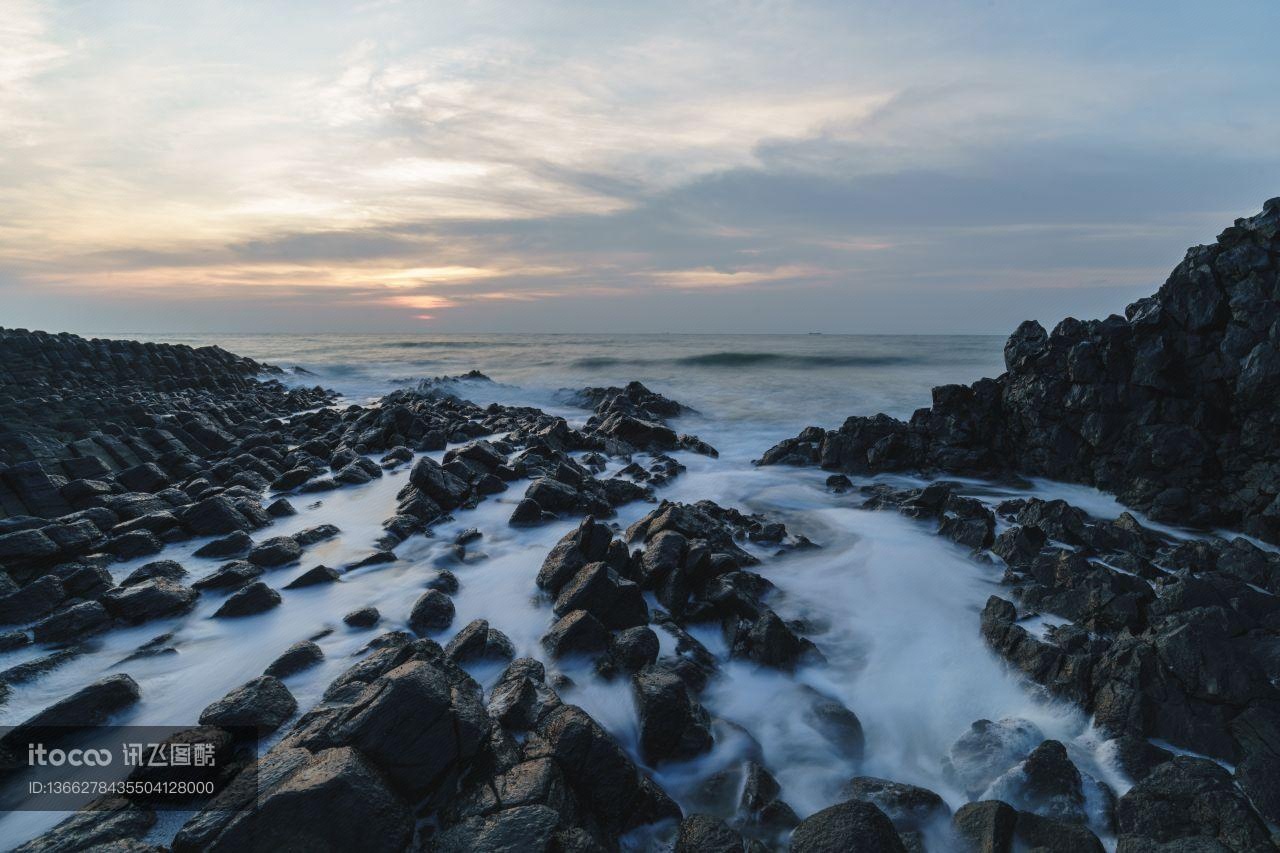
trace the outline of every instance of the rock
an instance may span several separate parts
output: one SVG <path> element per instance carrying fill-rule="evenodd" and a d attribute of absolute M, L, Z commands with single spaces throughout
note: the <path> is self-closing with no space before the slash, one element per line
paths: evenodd
<path fill-rule="evenodd" d="M 471 817 L 441 833 L 433 840 L 432 849 L 436 853 L 471 853 L 475 851 L 491 851 L 495 853 L 522 853 L 526 851 L 548 851 L 559 849 L 556 845 L 556 833 L 561 817 L 553 808 L 535 803 L 508 807 L 488 814 Z"/>
<path fill-rule="evenodd" d="M 17 743 L 26 731 L 49 727 L 84 728 L 102 725 L 113 715 L 139 701 L 141 695 L 137 683 L 126 674 L 118 674 L 104 678 L 85 687 L 68 697 L 42 710 L 4 737 L 5 744 Z"/>
<path fill-rule="evenodd" d="M 537 525 L 542 522 L 542 509 L 536 501 L 525 497 L 518 503 L 509 520 L 511 526 L 517 527 Z"/>
<path fill-rule="evenodd" d="M 377 624 L 381 617 L 379 611 L 374 607 L 370 606 L 351 611 L 343 617 L 344 623 L 355 628 L 370 628 Z"/>
<path fill-rule="evenodd" d="M 1044 739 L 1043 733 L 1030 721 L 1014 718 L 1007 718 L 999 721 L 979 720 L 951 746 L 943 760 L 943 770 L 947 777 L 971 797 L 976 797 L 1009 768 L 1021 761 Z"/>
<path fill-rule="evenodd" d="M 192 587 L 199 590 L 208 589 L 226 589 L 244 586 L 263 574 L 262 568 L 244 560 L 237 560 L 225 564 L 210 574 L 193 582 Z"/>
<path fill-rule="evenodd" d="M 277 498 L 266 507 L 266 511 L 272 518 L 281 518 L 296 515 L 297 511 L 287 499 L 283 498 Z"/>
<path fill-rule="evenodd" d="M 248 556 L 249 562 L 265 568 L 280 566 L 295 562 L 301 558 L 302 548 L 294 538 L 285 536 L 280 536 L 268 539 L 253 547 Z"/>
<path fill-rule="evenodd" d="M 531 658 L 520 658 L 511 662 L 501 675 L 491 692 L 487 707 L 489 715 L 507 730 L 525 731 L 535 726 L 543 714 L 560 704 L 560 699 L 545 685 L 545 670 L 541 662 Z"/>
<path fill-rule="evenodd" d="M 317 585 L 333 583 L 339 581 L 341 576 L 338 571 L 330 567 L 322 565 L 318 565 L 306 571 L 284 586 L 284 589 L 293 589 L 304 588 Z"/>
<path fill-rule="evenodd" d="M 450 595 L 456 594 L 460 588 L 460 584 L 456 576 L 450 571 L 443 569 L 439 569 L 434 576 L 424 585 L 428 588 Z"/>
<path fill-rule="evenodd" d="M 761 828 L 771 836 L 789 831 L 799 824 L 800 819 L 789 805 L 780 799 L 781 789 L 776 780 L 762 765 L 754 761 L 748 761 L 744 768 L 744 776 L 739 805 L 747 824 Z"/>
<path fill-rule="evenodd" d="M 449 660 L 460 664 L 465 662 L 481 660 L 511 660 L 514 656 L 514 648 L 508 638 L 500 631 L 491 628 L 486 620 L 474 620 L 458 632 L 444 648 L 445 655 Z"/>
<path fill-rule="evenodd" d="M 279 605 L 282 601 L 279 593 L 260 581 L 256 581 L 232 593 L 223 603 L 213 615 L 217 618 L 240 617 L 262 613 Z"/>
<path fill-rule="evenodd" d="M 51 575 L 44 575 L 16 591 L 0 596 L 0 624 L 9 624 L 31 622 L 49 615 L 67 596 L 61 580 Z"/>
<path fill-rule="evenodd" d="M 971 853 L 1011 853 L 1014 833 L 1017 821 L 1017 811 L 1007 804 L 997 801 L 968 802 L 957 810 L 953 818 L 955 833 Z"/>
<path fill-rule="evenodd" d="M 1183 844 L 1188 849 L 1225 849 L 1233 851 L 1260 851 L 1272 849 L 1269 832 L 1247 800 L 1235 789 L 1229 773 L 1212 761 L 1184 756 L 1178 756 L 1158 767 L 1121 797 L 1117 805 L 1118 851 L 1133 853 L 1157 849 L 1157 845 Z"/>
<path fill-rule="evenodd" d="M 304 529 L 290 536 L 300 547 L 305 547 L 334 538 L 341 533 L 340 529 L 332 524 L 322 524 Z"/>
<path fill-rule="evenodd" d="M 288 689 L 277 677 L 266 675 L 254 679 L 235 689 L 203 710 L 199 718 L 199 724 L 226 727 L 255 727 L 264 733 L 273 731 L 279 727 L 297 711 L 297 703 Z"/>
<path fill-rule="evenodd" d="M 888 817 L 872 803 L 853 800 L 826 808 L 803 820 L 792 834 L 790 845 L 791 853 L 832 853 L 837 850 L 852 853 L 906 853 L 906 849 Z"/>
<path fill-rule="evenodd" d="M 842 474 L 834 474 L 827 477 L 826 482 L 826 487 L 837 494 L 845 492 L 852 488 L 852 482 L 848 477 Z"/>
<path fill-rule="evenodd" d="M 96 601 L 85 601 L 55 612 L 34 626 L 33 633 L 36 642 L 48 644 L 57 643 L 66 643 L 96 634 L 108 629 L 111 624 L 111 618 L 101 603 Z"/>
<path fill-rule="evenodd" d="M 187 576 L 188 572 L 177 562 L 170 560 L 160 560 L 145 564 L 132 572 L 119 585 L 123 587 L 133 586 L 153 578 L 161 578 L 176 582 Z"/>
<path fill-rule="evenodd" d="M 587 564 L 604 561 L 608 553 L 612 533 L 607 527 L 596 523 L 593 517 L 587 515 L 574 530 L 562 537 L 545 558 L 536 580 L 538 587 L 556 593 Z"/>
<path fill-rule="evenodd" d="M 918 831 L 935 822 L 946 821 L 951 818 L 951 810 L 937 793 L 921 787 L 872 777 L 854 777 L 841 790 L 840 797 L 873 803 L 885 813 L 899 832 Z"/>
<path fill-rule="evenodd" d="M 455 613 L 455 609 L 452 599 L 447 595 L 434 589 L 425 591 L 415 603 L 410 613 L 408 621 L 410 628 L 420 636 L 425 634 L 444 630 L 452 623 Z"/>
<path fill-rule="evenodd" d="M 163 577 L 155 577 L 130 586 L 120 586 L 105 593 L 102 597 L 102 603 L 112 616 L 130 622 L 141 622 L 186 612 L 194 606 L 198 594 L 196 590 Z"/>
<path fill-rule="evenodd" d="M 806 686 L 802 686 L 803 692 L 809 696 L 809 706 L 803 710 L 803 719 L 828 742 L 835 752 L 846 760 L 855 761 L 861 760 L 865 744 L 864 734 L 859 720 L 855 713 L 838 701 Z"/>
<path fill-rule="evenodd" d="M 660 650 L 660 643 L 654 631 L 646 626 L 637 626 L 619 632 L 611 638 L 609 646 L 609 655 L 614 667 L 624 673 L 634 673 L 656 661 Z"/>
<path fill-rule="evenodd" d="M 221 535 L 250 529 L 252 526 L 248 519 L 224 496 L 213 496 L 199 501 L 181 511 L 179 518 L 184 527 L 196 535 Z"/>
<path fill-rule="evenodd" d="M 246 556 L 254 546 L 252 538 L 242 530 L 237 530 L 225 536 L 211 541 L 194 552 L 194 556 L 216 558 L 241 558 Z"/>
<path fill-rule="evenodd" d="M 660 666 L 648 666 L 632 677 L 632 689 L 639 717 L 641 753 L 648 764 L 655 765 L 662 761 L 686 759 L 710 750 L 713 744 L 710 728 L 710 717 L 702 707 L 690 698 L 684 683 L 677 675 Z"/>
<path fill-rule="evenodd" d="M 1046 740 L 1034 749 L 1024 762 L 1014 767 L 995 780 L 982 796 L 983 800 L 1002 800 L 1020 810 L 1062 821 L 1087 823 L 1082 775 L 1068 757 L 1064 746 L 1058 741 Z"/>
<path fill-rule="evenodd" d="M 316 850 L 365 850 L 371 853 L 398 853 L 408 848 L 414 824 L 411 810 L 392 788 L 384 774 L 359 750 L 348 746 L 319 751 L 291 774 L 262 794 L 255 808 L 234 811 L 230 822 L 213 841 L 199 846 L 210 853 L 229 853 L 235 851 Z"/>
<path fill-rule="evenodd" d="M 691 814 L 680 823 L 673 853 L 744 853 L 749 850 L 748 844 L 740 834 L 727 826 L 722 820 L 705 814 Z"/>
<path fill-rule="evenodd" d="M 371 681 L 332 722 L 296 735 L 303 744 L 317 745 L 334 743 L 353 746 L 386 772 L 393 786 L 405 791 L 412 799 L 451 795 L 461 774 L 487 739 L 491 724 L 482 705 L 480 688 L 465 673 L 442 661 L 429 659 L 410 659 Z M 424 647 L 411 644 L 403 648 L 411 652 Z"/>
<path fill-rule="evenodd" d="M 607 650 L 609 638 L 608 630 L 593 616 L 588 612 L 579 610 L 570 612 L 561 617 L 541 639 L 542 645 L 552 657 L 561 657 L 571 654 L 592 654 Z"/>
<path fill-rule="evenodd" d="M 417 459 L 410 473 L 410 483 L 420 490 L 446 511 L 456 508 L 466 499 L 468 489 L 467 484 L 443 468 L 435 460 L 423 455 Z"/>
<path fill-rule="evenodd" d="M 298 642 L 291 646 L 266 668 L 264 675 L 283 678 L 318 664 L 324 659 L 323 650 L 314 642 L 309 640 Z"/>
<path fill-rule="evenodd" d="M 537 726 L 538 746 L 528 758 L 551 757 L 558 763 L 578 800 L 593 814 L 601 827 L 613 836 L 659 820 L 682 817 L 679 807 L 659 788 L 641 774 L 627 755 L 599 725 L 581 709 L 571 705 L 560 705 L 542 717 Z"/>
<path fill-rule="evenodd" d="M 587 564 L 561 587 L 553 608 L 556 615 L 561 616 L 573 610 L 586 610 L 610 628 L 627 628 L 646 624 L 648 620 L 648 609 L 640 589 L 637 585 L 621 577 L 604 562 Z"/>
<path fill-rule="evenodd" d="M 138 805 L 121 798 L 110 799 L 102 798 L 92 802 L 90 806 L 74 813 L 47 832 L 13 849 L 13 853 L 74 853 L 91 850 L 103 853 L 157 853 L 154 849 L 132 840 L 144 837 L 156 822 L 156 812 L 150 808 Z"/>
<path fill-rule="evenodd" d="M 14 565 L 37 564 L 55 556 L 60 550 L 58 545 L 44 533 L 38 530 L 29 529 L 7 533 L 0 536 L 0 561 Z"/>
<path fill-rule="evenodd" d="M 103 549 L 122 560 L 127 560 L 160 552 L 163 547 L 161 541 L 151 532 L 147 530 L 134 530 L 109 538 Z"/>

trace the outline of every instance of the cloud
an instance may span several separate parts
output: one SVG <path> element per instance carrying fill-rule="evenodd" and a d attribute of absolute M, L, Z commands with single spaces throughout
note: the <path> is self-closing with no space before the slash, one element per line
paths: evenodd
<path fill-rule="evenodd" d="M 705 7 L 555 4 L 370 4 L 356 16 L 319 3 L 288 17 L 239 1 L 148 11 L 124 1 L 62 10 L 12 1 L 0 25 L 15 48 L 0 59 L 0 124 L 21 138 L 0 161 L 0 265 L 33 322 L 60 328 L 76 300 L 128 300 L 140 322 L 180 315 L 191 303 L 257 305 L 262 323 L 370 328 L 420 325 L 422 316 L 479 328 L 621 328 L 644 322 L 741 327 L 746 321 L 877 330 L 887 316 L 989 329 L 993 293 L 1013 304 L 1058 309 L 1077 290 L 1081 311 L 1102 291 L 1152 289 L 1188 243 L 1207 239 L 1230 218 L 1253 211 L 1279 180 L 1280 115 L 1265 21 L 1280 17 L 1271 6 L 1249 3 L 1253 24 L 1201 19 L 1175 3 L 1159 16 L 1092 3 L 1070 13 L 928 2 L 909 17 L 882 4 L 713 3 Z M 951 309 L 934 321 L 915 310 L 924 298 Z"/>

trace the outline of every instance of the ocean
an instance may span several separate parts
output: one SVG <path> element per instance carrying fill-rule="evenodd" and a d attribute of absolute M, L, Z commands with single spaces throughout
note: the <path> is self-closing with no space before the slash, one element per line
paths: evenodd
<path fill-rule="evenodd" d="M 287 382 L 330 387 L 359 404 L 423 377 L 482 370 L 494 383 L 463 383 L 464 395 L 477 401 L 538 406 L 580 424 L 590 413 L 568 406 L 562 390 L 639 381 L 697 410 L 672 424 L 717 446 L 721 458 L 676 453 L 688 470 L 659 491 L 658 497 L 690 502 L 705 498 L 777 518 L 821 547 L 776 558 L 761 548 L 759 572 L 777 587 L 769 603 L 784 619 L 804 619 L 827 661 L 790 675 L 732 659 L 715 625 L 696 626 L 691 632 L 722 660 L 722 674 L 700 698 L 717 722 L 715 749 L 694 760 L 651 768 L 655 779 L 687 809 L 693 807 L 708 776 L 752 756 L 763 760 L 782 784 L 784 798 L 802 817 L 838 801 L 842 784 L 859 774 L 930 787 L 955 808 L 967 800 L 945 769 L 946 751 L 976 720 L 1022 719 L 1065 744 L 1080 767 L 1122 793 L 1129 785 L 1085 714 L 1044 695 L 984 647 L 977 614 L 991 594 L 1007 595 L 998 566 L 980 563 L 923 524 L 894 513 L 863 510 L 858 492 L 835 496 L 824 488 L 826 471 L 752 465 L 769 446 L 810 424 L 834 428 L 848 416 L 883 412 L 903 418 L 930 402 L 930 387 L 1000 374 L 1003 338 L 989 336 L 477 335 L 170 335 L 139 337 L 197 346 L 211 344 L 285 368 Z M 532 529 L 513 529 L 505 521 L 524 490 L 521 483 L 436 528 L 434 538 L 415 536 L 397 548 L 398 562 L 348 573 L 342 583 L 289 591 L 285 606 L 241 620 L 209 620 L 222 595 L 203 595 L 193 614 L 109 633 L 92 649 L 15 691 L 0 711 L 0 724 L 13 724 L 91 680 L 125 670 L 140 683 L 143 697 L 129 723 L 192 725 L 206 705 L 258 674 L 290 644 L 323 633 L 324 663 L 287 679 L 303 710 L 311 706 L 370 637 L 342 626 L 343 614 L 373 604 L 383 615 L 380 631 L 400 627 L 427 580 L 446 565 L 460 580 L 454 624 L 437 637 L 442 643 L 473 619 L 484 618 L 511 638 L 518 655 L 544 656 L 538 641 L 553 619 L 549 600 L 539 595 L 533 580 L 549 548 L 577 523 L 570 519 Z M 282 535 L 328 521 L 343 534 L 308 550 L 303 564 L 267 577 L 277 589 L 316 562 L 339 567 L 367 554 L 408 475 L 404 468 L 372 483 L 293 500 L 301 513 L 275 523 L 265 535 Z M 626 680 L 603 682 L 583 661 L 559 665 L 572 682 L 563 697 L 587 710 L 639 761 L 637 716 Z M 867 737 L 861 760 L 835 754 L 804 710 L 810 688 L 836 698 L 858 714 Z M 1013 495 L 1060 496 L 1103 518 L 1123 510 L 1112 498 L 1081 486 L 1033 481 L 1021 485 L 969 482 L 968 493 L 992 503 Z M 200 539 L 112 568 L 117 579 L 156 557 L 181 561 L 195 579 L 214 570 L 220 561 L 193 557 Z M 0 836 L 15 842 L 51 826 L 56 814 L 17 811 L 0 817 Z M 448 543 L 468 526 L 483 531 L 474 560 L 453 564 Z M 140 644 L 168 631 L 176 653 L 121 662 Z M 165 813 L 150 838 L 166 843 L 185 816 Z M 492 686 L 502 667 L 485 663 L 468 666 L 483 686 Z M 640 502 L 620 508 L 617 522 L 624 527 L 652 508 Z M 0 669 L 21 663 L 38 653 L 30 648 L 0 655 Z M 662 840 L 640 834 L 628 840 L 632 849 L 660 849 Z M 665 653 L 675 640 L 659 630 Z M 948 849 L 941 833 L 929 849 Z"/>

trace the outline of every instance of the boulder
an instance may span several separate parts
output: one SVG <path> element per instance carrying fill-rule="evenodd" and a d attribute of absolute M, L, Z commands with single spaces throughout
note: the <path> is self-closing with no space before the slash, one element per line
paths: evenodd
<path fill-rule="evenodd" d="M 165 577 L 155 577 L 130 586 L 120 586 L 103 594 L 102 603 L 112 616 L 130 622 L 142 622 L 186 612 L 194 606 L 198 593 L 195 589 L 185 586 Z"/>
<path fill-rule="evenodd" d="M 322 565 L 317 565 L 301 574 L 282 588 L 287 589 L 295 589 L 337 582 L 342 577 L 338 571 L 330 567 Z"/>
<path fill-rule="evenodd" d="M 579 610 L 567 613 L 557 621 L 541 639 L 542 645 L 552 657 L 561 657 L 571 654 L 592 654 L 606 650 L 609 642 L 608 630 L 596 618 L 586 611 Z"/>
<path fill-rule="evenodd" d="M 281 595 L 261 581 L 256 581 L 232 593 L 223 603 L 214 614 L 214 618 L 241 617 L 262 613 L 281 604 Z"/>
<path fill-rule="evenodd" d="M 214 558 L 241 558 L 247 555 L 254 546 L 252 538 L 242 530 L 237 530 L 227 535 L 213 540 L 202 546 L 194 552 L 194 556 Z"/>
<path fill-rule="evenodd" d="M 203 710 L 199 717 L 199 724 L 226 727 L 255 727 L 264 733 L 273 731 L 278 728 L 297 711 L 297 702 L 288 689 L 277 677 L 266 675 L 254 679 L 235 689 Z"/>
<path fill-rule="evenodd" d="M 452 623 L 455 613 L 455 609 L 452 599 L 447 595 L 437 590 L 429 589 L 418 598 L 410 613 L 408 622 L 411 629 L 420 636 L 425 634 L 444 630 Z"/>
<path fill-rule="evenodd" d="M 324 658 L 323 650 L 313 641 L 308 640 L 298 642 L 291 646 L 270 664 L 264 671 L 264 675 L 282 678 L 319 664 Z"/>
<path fill-rule="evenodd" d="M 486 660 L 511 660 L 514 656 L 514 648 L 510 640 L 500 631 L 490 628 L 487 621 L 478 619 L 470 623 L 458 632 L 445 647 L 444 652 L 448 659 L 459 664 L 471 661 Z"/>
<path fill-rule="evenodd" d="M 253 564 L 267 568 L 285 565 L 296 562 L 301 558 L 302 548 L 293 537 L 281 536 L 267 539 L 252 548 L 247 559 Z"/>
<path fill-rule="evenodd" d="M 170 560 L 160 560 L 145 564 L 132 572 L 119 584 L 123 587 L 133 586 L 154 578 L 161 578 L 176 582 L 187 576 L 188 572 L 177 562 Z"/>
<path fill-rule="evenodd" d="M 840 850 L 849 853 L 906 853 L 906 849 L 892 823 L 882 810 L 870 802 L 851 800 L 823 809 L 800 822 L 791 837 L 790 850 L 794 853 L 833 853 Z"/>
<path fill-rule="evenodd" d="M 691 699 L 684 683 L 679 676 L 661 666 L 647 666 L 632 677 L 632 688 L 640 723 L 640 750 L 647 764 L 655 765 L 662 761 L 686 759 L 710 750 L 713 744 L 709 715 L 699 704 Z"/>
<path fill-rule="evenodd" d="M 99 601 L 85 601 L 55 612 L 33 626 L 33 634 L 36 642 L 45 644 L 68 643 L 105 631 L 111 626 L 111 618 L 106 609 Z"/>
<path fill-rule="evenodd" d="M 349 612 L 343 618 L 344 623 L 354 628 L 363 629 L 370 628 L 377 624 L 381 617 L 377 608 L 369 606 Z"/>

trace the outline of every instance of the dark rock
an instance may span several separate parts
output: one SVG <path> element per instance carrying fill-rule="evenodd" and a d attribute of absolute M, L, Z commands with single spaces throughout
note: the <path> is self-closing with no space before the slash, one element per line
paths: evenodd
<path fill-rule="evenodd" d="M 637 626 L 619 632 L 611 638 L 609 646 L 609 655 L 614 667 L 624 673 L 633 673 L 656 662 L 660 649 L 660 643 L 654 631 L 646 626 Z"/>
<path fill-rule="evenodd" d="M 1224 849 L 1234 851 L 1260 851 L 1273 849 L 1268 831 L 1247 800 L 1235 789 L 1229 773 L 1213 762 L 1204 759 L 1178 756 L 1154 770 L 1120 798 L 1117 808 L 1119 851 L 1134 852 L 1158 849 L 1157 845 L 1181 842 L 1188 849 Z M 1211 847 L 1214 841 L 1222 847 Z M 1203 847 L 1191 847 L 1197 842 Z"/>
<path fill-rule="evenodd" d="M 330 567 L 322 565 L 318 565 L 306 571 L 284 586 L 284 589 L 294 589 L 336 582 L 340 580 L 341 575 L 338 571 Z"/>
<path fill-rule="evenodd" d="M 446 658 L 456 663 L 480 660 L 511 660 L 514 656 L 514 648 L 509 639 L 500 631 L 491 628 L 486 620 L 474 620 L 458 632 L 444 648 Z"/>
<path fill-rule="evenodd" d="M 276 730 L 297 711 L 297 702 L 284 684 L 276 677 L 265 675 L 254 679 L 235 689 L 203 710 L 199 718 L 199 724 L 226 727 L 256 727 L 264 733 Z"/>
<path fill-rule="evenodd" d="M 573 610 L 586 610 L 602 622 L 606 627 L 619 629 L 643 625 L 648 622 L 648 609 L 640 589 L 637 585 L 621 577 L 604 562 L 587 564 L 560 588 L 553 608 L 556 615 L 561 616 Z"/>
<path fill-rule="evenodd" d="M 709 715 L 699 704 L 691 699 L 683 681 L 675 674 L 660 666 L 647 666 L 632 677 L 632 687 L 640 724 L 640 748 L 645 761 L 651 765 L 668 760 L 686 759 L 711 749 L 713 744 Z"/>
<path fill-rule="evenodd" d="M 283 498 L 277 498 L 266 507 L 266 512 L 274 518 L 281 518 L 296 515 L 297 511 L 287 499 Z"/>
<path fill-rule="evenodd" d="M 55 612 L 32 627 L 35 641 L 41 643 L 64 643 L 90 636 L 108 629 L 111 623 L 111 618 L 102 604 L 96 601 L 85 601 Z"/>
<path fill-rule="evenodd" d="M 267 539 L 253 547 L 248 556 L 249 562 L 267 568 L 285 565 L 298 561 L 301 557 L 302 549 L 298 542 L 292 537 L 281 536 Z"/>
<path fill-rule="evenodd" d="M 159 552 L 164 547 L 156 535 L 148 530 L 135 530 L 109 538 L 103 549 L 122 560 L 126 560 Z"/>
<path fill-rule="evenodd" d="M 832 853 L 837 850 L 852 853 L 906 853 L 906 849 L 888 817 L 872 803 L 854 800 L 828 807 L 803 820 L 792 834 L 789 849 L 794 853 Z"/>
<path fill-rule="evenodd" d="M 156 812 L 150 808 L 138 805 L 122 798 L 103 799 L 94 800 L 88 807 L 73 814 L 42 835 L 14 848 L 14 853 L 76 853 L 90 850 L 102 853 L 157 853 L 157 849 L 134 841 L 145 836 L 156 822 Z"/>
<path fill-rule="evenodd" d="M 420 636 L 425 634 L 444 630 L 452 623 L 455 613 L 455 609 L 452 599 L 447 595 L 437 590 L 427 590 L 415 603 L 410 613 L 408 622 L 411 629 Z"/>
<path fill-rule="evenodd" d="M 154 578 L 161 578 L 176 582 L 187 576 L 188 572 L 177 562 L 170 560 L 160 560 L 145 564 L 132 572 L 119 585 L 123 587 L 133 586 Z"/>
<path fill-rule="evenodd" d="M 262 613 L 281 604 L 281 595 L 261 581 L 255 581 L 231 594 L 223 603 L 214 614 L 214 618 L 240 617 Z"/>
<path fill-rule="evenodd" d="M 560 657 L 571 654 L 592 654 L 604 651 L 608 648 L 609 636 L 607 629 L 593 616 L 588 612 L 579 610 L 568 613 L 559 619 L 541 639 L 542 645 L 552 657 Z"/>
<path fill-rule="evenodd" d="M 193 582 L 192 587 L 199 590 L 208 589 L 228 589 L 244 586 L 263 574 L 262 568 L 244 560 L 235 560 L 227 563 L 208 575 Z"/>
<path fill-rule="evenodd" d="M 210 541 L 194 552 L 194 556 L 200 557 L 221 558 L 227 557 L 240 558 L 247 555 L 254 545 L 252 538 L 245 531 L 237 530 L 223 537 Z"/>
<path fill-rule="evenodd" d="M 943 760 L 943 771 L 956 786 L 967 792 L 970 797 L 977 797 L 1000 776 L 1027 756 L 1044 738 L 1043 733 L 1031 721 L 1015 718 L 1007 718 L 999 721 L 979 720 L 951 746 Z"/>
<path fill-rule="evenodd" d="M 614 835 L 661 820 L 682 817 L 679 807 L 650 780 L 641 775 L 629 757 L 592 718 L 575 705 L 560 705 L 542 717 L 537 726 L 539 743 L 530 758 L 548 756 L 556 760 L 578 799 L 595 817 L 603 829 Z"/>
<path fill-rule="evenodd" d="M 164 577 L 155 577 L 130 586 L 121 586 L 107 592 L 102 596 L 102 603 L 112 616 L 131 622 L 140 622 L 186 612 L 192 608 L 198 595 L 197 591 Z"/>
<path fill-rule="evenodd" d="M 264 671 L 264 675 L 283 678 L 320 663 L 324 657 L 323 652 L 315 642 L 307 640 L 296 643 L 290 647 L 270 664 Z"/>
<path fill-rule="evenodd" d="M 343 618 L 344 623 L 355 628 L 370 628 L 377 624 L 381 617 L 379 611 L 374 607 L 370 606 L 355 610 L 345 615 Z"/>
<path fill-rule="evenodd" d="M 900 832 L 922 829 L 933 822 L 949 820 L 951 816 L 950 809 L 938 794 L 922 787 L 866 776 L 854 778 L 841 789 L 841 798 L 860 800 L 873 803 L 885 813 Z"/>
<path fill-rule="evenodd" d="M 31 622 L 49 615 L 67 596 L 61 580 L 51 575 L 45 575 L 33 581 L 20 589 L 0 597 L 0 624 L 7 624 Z"/>
<path fill-rule="evenodd" d="M 101 679 L 37 713 L 4 737 L 5 743 L 16 743 L 28 730 L 49 727 L 86 728 L 103 724 L 115 713 L 136 703 L 140 698 L 140 691 L 135 681 L 126 674 L 117 674 Z"/>
<path fill-rule="evenodd" d="M 430 457 L 422 456 L 416 461 L 410 474 L 410 482 L 446 511 L 458 507 L 466 498 L 468 489 L 467 484 L 443 468 Z"/>
<path fill-rule="evenodd" d="M 538 525 L 542 520 L 542 509 L 536 501 L 525 497 L 518 503 L 509 520 L 509 524 L 516 527 Z"/>
<path fill-rule="evenodd" d="M 260 795 L 255 807 L 231 811 L 231 820 L 216 837 L 197 847 L 175 843 L 175 849 L 188 850 L 201 849 L 216 853 L 235 851 L 306 850 L 366 850 L 372 853 L 399 853 L 407 848 L 414 826 L 411 810 L 393 790 L 385 774 L 357 748 L 341 747 L 322 750 L 304 760 L 302 765 Z"/>
<path fill-rule="evenodd" d="M 680 823 L 674 849 L 675 853 L 745 853 L 750 849 L 745 839 L 737 832 L 729 827 L 720 819 L 704 814 L 691 814 Z"/>

